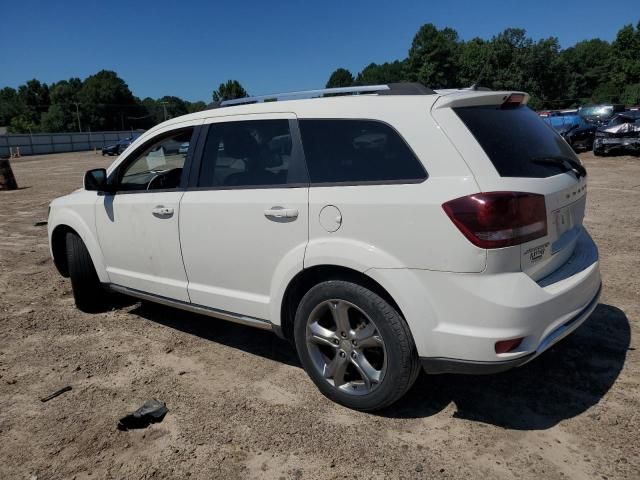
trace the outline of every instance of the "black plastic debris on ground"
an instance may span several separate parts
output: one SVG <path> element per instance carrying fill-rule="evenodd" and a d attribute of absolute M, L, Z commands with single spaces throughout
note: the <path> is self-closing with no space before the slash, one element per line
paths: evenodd
<path fill-rule="evenodd" d="M 72 390 L 72 386 L 66 386 L 61 389 L 60 389 L 53 393 L 45 397 L 41 398 L 41 402 L 45 403 L 68 391 Z"/>
<path fill-rule="evenodd" d="M 131 429 L 136 429 L 145 428 L 152 423 L 161 422 L 168 411 L 165 402 L 154 399 L 152 400 L 147 400 L 142 407 L 120 419 L 118 425 L 118 429 L 125 431 Z"/>

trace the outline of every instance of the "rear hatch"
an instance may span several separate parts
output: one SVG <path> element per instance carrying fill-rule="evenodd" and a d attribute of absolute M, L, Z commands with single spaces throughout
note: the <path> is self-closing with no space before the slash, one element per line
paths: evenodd
<path fill-rule="evenodd" d="M 511 228 L 514 238 L 512 242 L 488 244 L 492 251 L 488 258 L 487 269 L 522 270 L 536 280 L 541 279 L 563 265 L 572 256 L 583 222 L 586 199 L 586 173 L 572 149 L 557 132 L 526 106 L 527 96 L 519 92 L 466 92 L 442 96 L 434 105 L 431 113 L 459 151 L 472 172 L 482 192 L 505 192 L 477 197 L 482 204 L 488 199 L 510 196 L 518 199 L 495 204 L 506 210 L 502 218 L 514 218 L 514 227 L 504 224 L 492 234 L 496 238 Z M 455 222 L 453 209 L 445 210 Z M 494 208 L 489 214 L 499 217 Z M 479 216 L 486 216 L 486 206 Z M 460 228 L 473 241 L 472 235 Z M 514 209 L 521 209 L 514 215 Z"/>

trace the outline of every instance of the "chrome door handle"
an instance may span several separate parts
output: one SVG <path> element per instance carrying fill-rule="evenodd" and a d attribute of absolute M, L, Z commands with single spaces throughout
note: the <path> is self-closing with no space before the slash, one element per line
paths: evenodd
<path fill-rule="evenodd" d="M 160 205 L 152 209 L 152 214 L 157 217 L 163 218 L 167 218 L 172 216 L 174 212 L 174 209 L 170 207 L 167 207 Z"/>
<path fill-rule="evenodd" d="M 291 208 L 273 207 L 264 211 L 264 215 L 268 218 L 277 219 L 293 219 L 298 217 L 299 213 L 297 209 Z"/>

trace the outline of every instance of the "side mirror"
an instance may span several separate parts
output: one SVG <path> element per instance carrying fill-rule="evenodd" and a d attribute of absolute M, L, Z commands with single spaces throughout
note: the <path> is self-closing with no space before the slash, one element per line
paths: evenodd
<path fill-rule="evenodd" d="M 103 167 L 98 169 L 93 169 L 86 172 L 84 178 L 84 189 L 88 191 L 108 191 L 107 178 L 106 170 Z"/>

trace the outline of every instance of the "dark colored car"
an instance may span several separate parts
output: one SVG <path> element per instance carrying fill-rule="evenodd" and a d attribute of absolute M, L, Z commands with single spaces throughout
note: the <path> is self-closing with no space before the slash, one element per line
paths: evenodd
<path fill-rule="evenodd" d="M 617 113 L 621 113 L 625 111 L 625 106 L 621 104 L 599 104 L 601 105 L 586 106 L 582 107 L 578 110 L 578 114 L 588 122 L 599 126 L 608 123 L 611 118 Z"/>
<path fill-rule="evenodd" d="M 605 126 L 599 127 L 596 132 L 593 147 L 594 154 L 601 156 L 611 154 L 640 154 L 640 111 L 629 111 L 615 115 Z"/>
<path fill-rule="evenodd" d="M 116 155 L 120 155 L 137 137 L 134 136 L 122 139 L 115 143 L 110 145 L 106 145 L 102 147 L 102 156 L 107 155 L 111 156 Z"/>
<path fill-rule="evenodd" d="M 591 150 L 597 128 L 596 124 L 589 122 L 579 115 L 565 115 L 561 116 L 553 116 L 542 119 L 555 129 L 567 141 L 574 151 Z"/>

